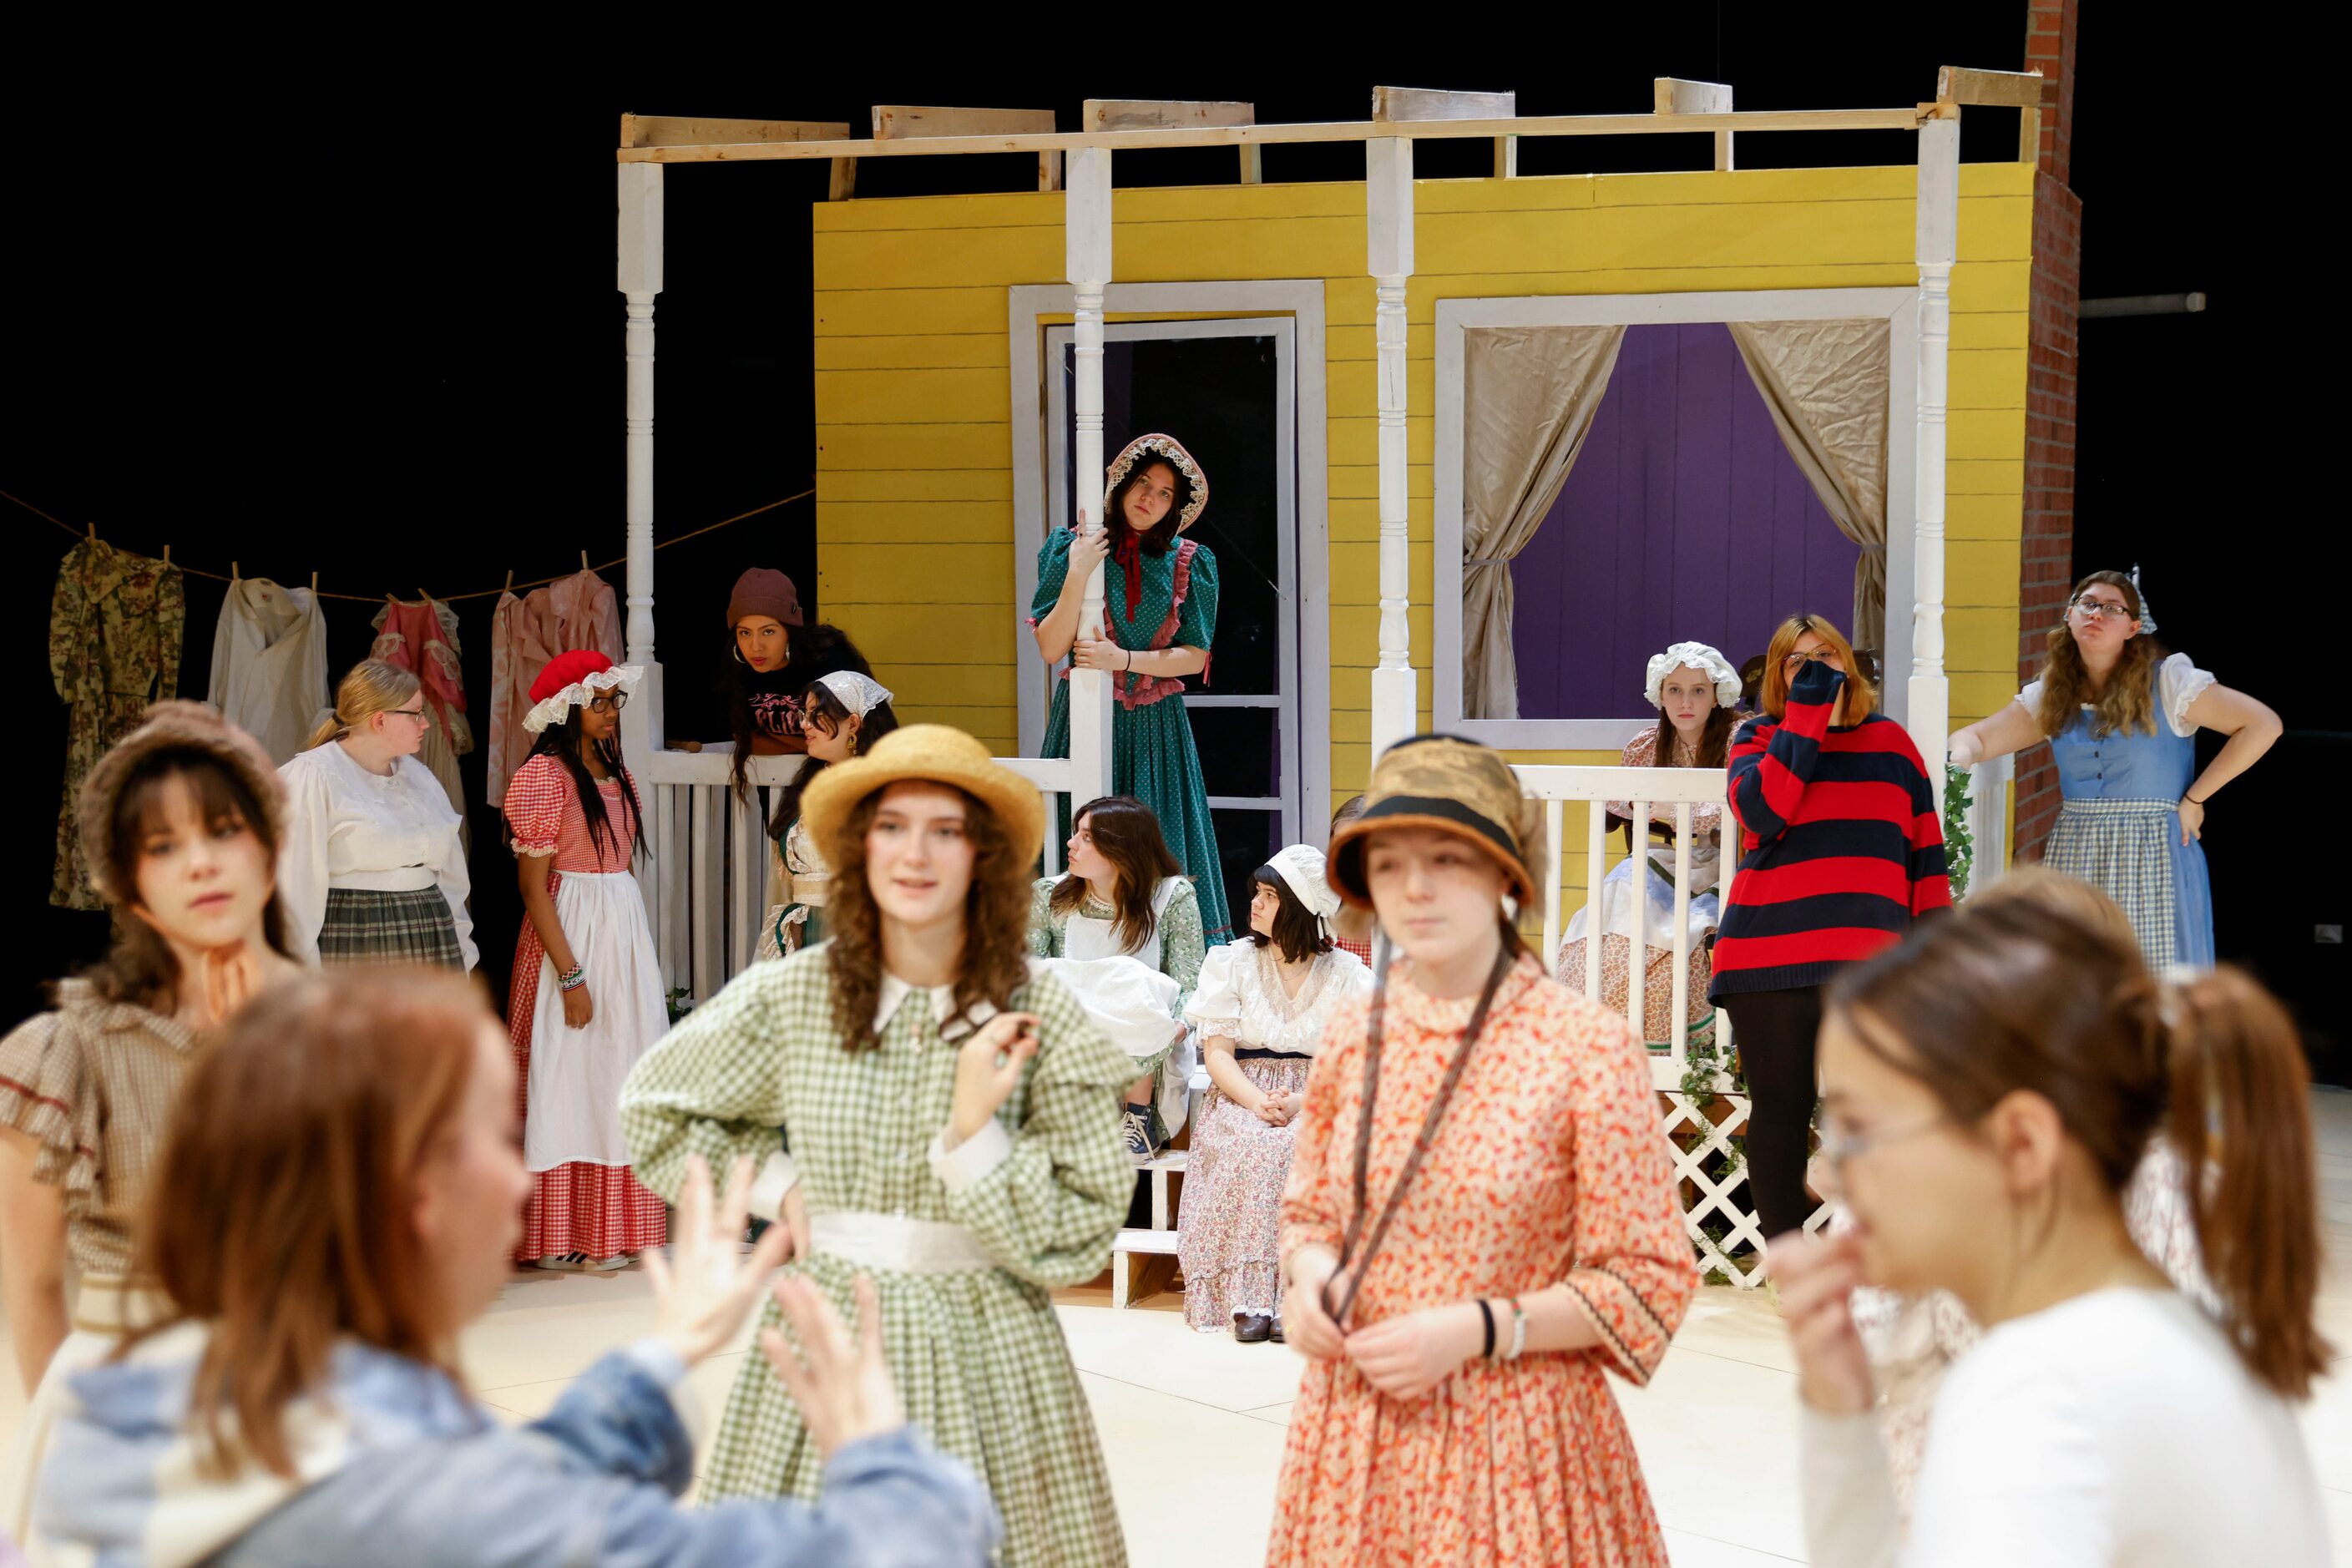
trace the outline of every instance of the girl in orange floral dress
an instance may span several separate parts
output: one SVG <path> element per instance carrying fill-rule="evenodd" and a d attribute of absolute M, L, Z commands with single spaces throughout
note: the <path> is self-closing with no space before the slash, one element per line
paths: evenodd
<path fill-rule="evenodd" d="M 1374 994 L 1337 1010 L 1309 1081 L 1283 1210 L 1288 1342 L 1312 1360 L 1290 1423 L 1268 1562 L 1274 1565 L 1623 1564 L 1664 1568 L 1666 1552 L 1627 1429 L 1601 1374 L 1606 1367 L 1639 1386 L 1654 1373 L 1697 1284 L 1692 1252 L 1678 1215 L 1646 1057 L 1623 1020 L 1561 987 L 1520 944 L 1501 901 L 1537 894 L 1523 847 L 1539 837 L 1540 821 L 1503 761 L 1482 745 L 1423 736 L 1391 748 L 1377 765 L 1363 815 L 1335 833 L 1328 872 L 1342 899 L 1375 909 L 1387 939 Z"/>

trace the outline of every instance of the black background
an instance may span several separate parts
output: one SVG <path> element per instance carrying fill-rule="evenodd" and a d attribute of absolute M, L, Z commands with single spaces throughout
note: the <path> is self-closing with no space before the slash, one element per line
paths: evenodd
<path fill-rule="evenodd" d="M 1906 104 L 1931 96 L 1937 65 L 2021 66 L 2023 4 L 1944 5 L 1654 4 L 1628 21 L 1553 11 L 1502 47 L 1441 16 L 1412 24 L 1335 14 L 1307 34 L 1108 12 L 1060 44 L 1066 13 L 968 13 L 950 29 L 885 14 L 832 37 L 799 23 L 580 12 L 524 36 L 404 12 L 402 32 L 323 22 L 311 36 L 223 21 L 175 37 L 151 28 L 12 38 L 3 88 L 16 127 L 0 221 L 0 488 L 132 550 L 347 592 L 460 594 L 623 552 L 622 302 L 614 290 L 613 152 L 621 111 L 866 121 L 875 102 L 1050 105 L 1071 130 L 1086 95 L 1253 100 L 1263 121 L 1362 119 L 1374 82 L 1517 90 L 1522 113 L 1646 110 L 1654 75 L 1731 81 L 1742 110 Z M 2331 637 L 2336 574 L 2319 570 L 2341 505 L 2313 500 L 2311 420 L 2284 353 L 2301 338 L 2286 317 L 2308 226 L 2285 189 L 2319 128 L 2266 116 L 2250 131 L 2195 96 L 2212 43 L 2156 13 L 2106 5 L 2082 22 L 2073 183 L 2085 201 L 2084 294 L 2209 290 L 2207 314 L 2085 323 L 2076 569 L 2139 560 L 2167 640 L 2282 710 L 2290 740 L 2215 805 L 2209 826 L 2224 951 L 2271 972 L 2322 1025 L 2314 920 L 2341 921 L 2344 833 L 2332 812 L 2345 746 Z M 658 305 L 657 537 L 667 537 L 809 487 L 814 470 L 809 205 L 824 195 L 821 163 L 669 168 L 666 286 Z M 64 532 L 1 503 L 16 852 L 0 857 L 5 1018 L 38 1005 L 38 984 L 101 950 L 105 921 L 47 904 L 65 718 L 47 675 L 46 621 Z M 719 733 L 707 689 L 731 577 L 748 563 L 782 565 L 814 611 L 814 508 L 807 501 L 659 552 L 656 593 L 674 733 Z M 1522 143 L 1523 174 L 1703 166 L 1707 142 L 1696 135 Z M 1033 160 L 894 158 L 859 167 L 861 196 L 1024 186 Z M 496 820 L 477 808 L 475 874 L 486 972 L 500 985 L 518 910 Z M 1741 164 L 1909 162 L 1909 136 L 1745 136 Z M 1121 157 L 1120 184 L 1229 183 L 1234 156 L 1224 149 Z M 1360 178 L 1356 146 L 1266 148 L 1268 181 Z M 184 692 L 203 695 L 222 584 L 191 577 Z M 489 598 L 461 603 L 467 689 L 485 705 Z M 2013 157 L 2014 114 L 1970 110 L 1964 157 Z M 334 668 L 365 655 L 369 605 L 330 602 Z M 1485 143 L 1422 143 L 1423 177 L 1485 174 Z M 1387 51 L 1334 42 L 1381 29 L 1410 36 Z"/>

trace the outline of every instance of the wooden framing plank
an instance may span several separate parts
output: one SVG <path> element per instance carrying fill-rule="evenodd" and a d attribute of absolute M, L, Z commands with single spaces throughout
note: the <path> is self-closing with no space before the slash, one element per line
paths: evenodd
<path fill-rule="evenodd" d="M 1254 103 L 1226 100 L 1087 100 L 1082 103 L 1081 125 L 1087 131 L 1161 130 L 1202 126 L 1239 126 L 1255 123 Z"/>
<path fill-rule="evenodd" d="M 1441 121 L 1465 121 L 1515 118 L 1516 92 L 1481 92 L 1381 86 L 1373 89 L 1371 115 L 1374 122 L 1384 124 Z"/>
<path fill-rule="evenodd" d="M 1089 146 L 1111 151 L 1199 146 L 1341 143 L 1400 135 L 1398 122 L 1298 122 L 1158 131 L 980 133 L 918 138 L 812 142 L 754 142 L 618 148 L 615 161 L 625 163 L 753 162 L 913 155 L 1064 152 Z M 1929 102 L 1902 108 L 1760 111 L 1663 118 L 1651 113 L 1553 116 L 1415 121 L 1403 132 L 1417 140 L 1681 133 L 1703 131 L 1762 132 L 1916 131 L 1924 121 L 1956 117 L 1958 105 Z"/>
<path fill-rule="evenodd" d="M 1255 123 L 1254 103 L 1226 100 L 1086 100 L 1082 103 L 1081 126 L 1084 131 L 1176 130 L 1207 126 L 1244 126 Z M 1257 146 L 1245 144 L 1239 149 L 1240 182 L 1245 184 L 1262 184 L 1262 165 Z"/>
<path fill-rule="evenodd" d="M 1733 89 L 1729 85 L 1681 79 L 1661 78 L 1654 79 L 1654 111 L 1660 116 L 1733 113 Z M 1734 167 L 1732 132 L 1719 129 L 1715 133 L 1715 169 L 1727 172 Z"/>
<path fill-rule="evenodd" d="M 1937 102 L 1971 106 L 2003 106 L 2039 110 L 2045 79 L 2039 69 L 2024 72 L 2008 72 L 1945 66 L 1938 70 L 1937 98 Z"/>
<path fill-rule="evenodd" d="M 848 122 L 698 118 L 624 114 L 621 118 L 621 147 L 657 147 L 716 143 L 819 142 L 845 140 L 850 133 Z"/>
<path fill-rule="evenodd" d="M 1056 125 L 1053 110 L 940 106 L 877 105 L 872 110 L 873 137 L 877 142 L 926 139 L 947 140 L 1001 135 L 1055 134 Z M 1038 191 L 1062 190 L 1064 151 L 1062 147 L 1038 148 Z"/>

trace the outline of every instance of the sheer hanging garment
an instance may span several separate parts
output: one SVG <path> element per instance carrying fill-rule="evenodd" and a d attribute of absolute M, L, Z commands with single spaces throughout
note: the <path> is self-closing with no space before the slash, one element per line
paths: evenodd
<path fill-rule="evenodd" d="M 268 579 L 237 579 L 229 586 L 216 626 L 207 700 L 229 720 L 258 740 L 274 763 L 282 765 L 302 750 L 311 733 L 331 713 L 326 629 L 318 596 L 310 589 L 285 587 Z"/>
<path fill-rule="evenodd" d="M 423 684 L 428 721 L 418 756 L 443 787 L 459 816 L 461 842 L 470 846 L 464 796 L 456 758 L 471 752 L 476 744 L 463 689 L 457 614 L 449 605 L 427 598 L 414 605 L 390 598 L 371 623 L 378 633 L 371 656 L 417 674 Z"/>
<path fill-rule="evenodd" d="M 625 656 L 623 631 L 614 589 L 594 572 L 585 569 L 519 596 L 510 592 L 500 595 L 494 610 L 491 637 L 492 688 L 488 724 L 487 800 L 492 806 L 501 805 L 509 781 L 530 752 L 531 737 L 521 723 L 530 706 L 530 685 L 549 660 L 562 652 L 593 649 L 621 664 Z"/>

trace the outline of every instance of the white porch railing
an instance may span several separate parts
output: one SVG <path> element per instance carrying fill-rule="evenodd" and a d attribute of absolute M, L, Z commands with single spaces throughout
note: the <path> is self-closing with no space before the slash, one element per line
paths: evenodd
<path fill-rule="evenodd" d="M 639 867 L 667 990 L 684 989 L 693 1002 L 707 1000 L 753 961 L 766 909 L 772 848 L 766 828 L 779 791 L 797 775 L 804 760 L 795 756 L 755 756 L 746 772 L 752 789 L 739 802 L 730 789 L 732 748 L 722 743 L 694 752 L 658 751 L 643 758 L 639 774 L 647 791 L 649 859 Z M 1058 869 L 1061 846 L 1051 827 L 1055 799 L 1076 786 L 1072 764 L 1065 759 L 1007 758 L 997 761 L 1037 785 L 1049 811 L 1045 864 L 1048 873 Z"/>
<path fill-rule="evenodd" d="M 1695 840 L 1692 820 L 1696 806 L 1726 805 L 1725 771 L 1612 766 L 1515 766 L 1524 788 L 1543 803 L 1547 843 L 1541 955 L 1548 973 L 1559 970 L 1563 931 L 1561 863 L 1569 802 L 1585 806 L 1585 886 L 1587 907 L 1583 989 L 1599 1000 L 1604 931 L 1598 894 L 1610 866 L 1606 801 L 1623 801 L 1632 805 L 1634 930 L 1646 931 L 1649 868 L 1644 844 L 1653 805 L 1672 805 L 1675 824 L 1671 1023 L 1667 1052 L 1652 1056 L 1653 1080 L 1665 1107 L 1660 1128 L 1673 1155 L 1685 1228 L 1706 1275 L 1748 1289 L 1763 1283 L 1761 1229 L 1747 1194 L 1745 1152 L 1731 1142 L 1749 1119 L 1750 1099 L 1730 1088 L 1731 1033 L 1727 1015 L 1715 1014 L 1713 1092 L 1695 1097 L 1683 1088 L 1689 1071 L 1688 989 L 1690 869 Z M 1645 1039 L 1645 955 L 1639 938 L 1629 958 L 1626 1016 L 1637 1039 Z M 1719 886 L 1727 890 L 1738 857 L 1737 828 L 1726 813 Z M 1826 1220 L 1825 1205 L 1809 1222 L 1809 1229 Z M 1708 1111 L 1722 1108 L 1720 1121 Z"/>
<path fill-rule="evenodd" d="M 2014 785 L 2014 756 L 2007 754 L 1975 765 L 1970 770 L 1970 804 L 1966 816 L 1972 843 L 1969 887 L 1971 894 L 2003 875 L 2010 866 L 2009 819 L 2011 797 Z"/>

